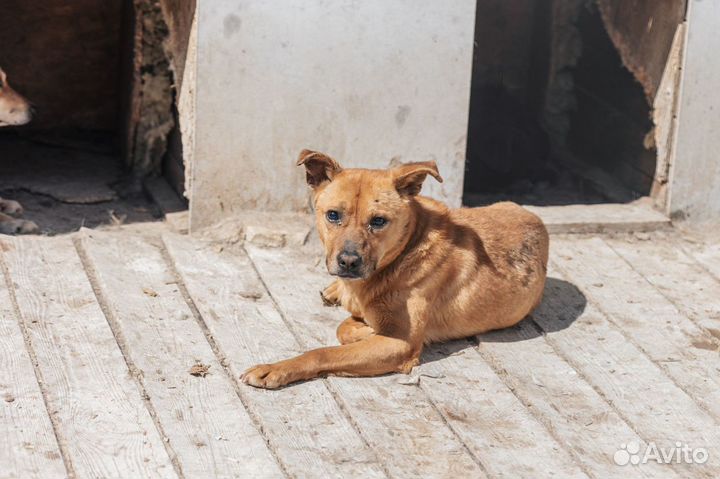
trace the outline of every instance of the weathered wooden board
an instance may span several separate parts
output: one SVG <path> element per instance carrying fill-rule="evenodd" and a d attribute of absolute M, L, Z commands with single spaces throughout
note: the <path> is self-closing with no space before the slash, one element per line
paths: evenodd
<path fill-rule="evenodd" d="M 57 424 L 58 434 L 68 454 L 69 473 L 82 477 L 177 477 L 171 461 L 111 330 L 96 299 L 70 237 L 3 239 L 4 256 L 12 281 L 19 308 L 38 362 L 50 412 Z"/>
<path fill-rule="evenodd" d="M 673 464 L 671 468 L 683 475 L 698 477 L 717 477 L 720 472 L 720 430 L 716 419 L 696 403 L 692 394 L 682 389 L 668 376 L 663 368 L 653 361 L 625 336 L 617 326 L 590 301 L 583 306 L 563 296 L 549 296 L 544 299 L 544 306 L 533 314 L 534 319 L 546 333 L 547 341 L 613 408 L 622 419 L 646 442 L 654 442 L 659 448 L 672 448 L 679 442 L 694 448 L 706 447 L 710 456 L 708 462 L 701 467 L 691 464 Z M 557 270 L 551 261 L 549 272 L 551 276 L 566 279 Z M 554 258 L 567 253 L 556 242 Z M 618 444 L 632 439 L 618 436 Z M 647 321 L 646 316 L 637 321 Z M 578 318 L 578 308 L 582 313 Z M 572 318 L 577 318 L 568 326 Z"/>
<path fill-rule="evenodd" d="M 669 376 L 704 408 L 720 420 L 720 356 L 717 351 L 717 340 L 687 317 L 644 278 L 599 238 L 581 239 L 558 239 L 554 241 L 554 260 L 559 267 L 568 274 L 583 292 L 596 302 L 609 319 L 631 342 L 637 346 Z"/>
<path fill-rule="evenodd" d="M 672 243 L 659 243 L 652 241 L 638 241 L 630 242 L 625 239 L 610 239 L 605 240 L 615 252 L 623 258 L 667 299 L 671 301 L 680 312 L 692 320 L 716 339 L 720 340 L 720 282 L 704 269 L 677 245 Z M 718 349 L 719 341 L 713 345 L 712 340 L 702 343 L 705 347 Z"/>
<path fill-rule="evenodd" d="M 528 318 L 515 327 L 480 336 L 479 351 L 532 413 L 540 419 L 554 435 L 586 469 L 592 477 L 615 477 L 620 471 L 613 458 L 621 443 L 633 441 L 646 446 L 643 440 L 600 394 L 570 365 L 556 353 L 535 325 Z M 624 477 L 675 477 L 672 471 L 651 463 L 639 468 L 628 468 L 621 471 Z M 567 284 L 553 277 L 546 288 L 546 296 L 568 295 Z M 544 304 L 537 314 L 544 315 Z M 552 335 L 562 336 L 561 332 Z"/>
<path fill-rule="evenodd" d="M 710 242 L 702 244 L 690 246 L 686 246 L 684 249 L 706 270 L 712 274 L 720 282 L 720 242 Z"/>
<path fill-rule="evenodd" d="M 67 473 L 61 454 L 28 351 L 25 346 L 19 319 L 16 314 L 5 279 L 0 270 L 0 475 L 0 479 L 29 478 L 59 478 L 66 477 Z M 0 251 L 8 244 L 0 243 Z"/>
<path fill-rule="evenodd" d="M 194 303 L 235 378 L 251 364 L 273 362 L 302 352 L 274 305 L 265 288 L 244 251 L 222 251 L 218 246 L 186 236 L 168 234 L 163 237 L 171 258 Z M 268 436 L 268 441 L 277 453 L 289 473 L 295 477 L 384 477 L 385 474 L 374 453 L 353 427 L 323 382 L 311 381 L 273 392 L 242 385 L 241 395 Z"/>
<path fill-rule="evenodd" d="M 282 470 L 236 394 L 233 382 L 224 372 L 183 297 L 175 276 L 163 258 L 162 248 L 136 235 L 105 233 L 82 230 L 80 245 L 90 277 L 95 281 L 100 296 L 107 305 L 107 314 L 130 362 L 137 368 L 163 431 L 170 441 L 182 471 L 188 477 L 283 477 Z M 196 363 L 210 367 L 205 377 L 191 375 L 190 370 Z"/>
<path fill-rule="evenodd" d="M 376 378 L 328 378 L 327 382 L 339 397 L 367 440 L 386 464 L 391 474 L 398 477 L 425 477 L 482 476 L 489 466 L 474 453 L 480 446 L 479 441 L 471 447 L 464 443 L 457 430 L 447 425 L 447 421 L 422 391 L 413 385 L 405 385 L 409 378 L 404 375 L 390 375 Z M 332 279 L 317 266 L 322 263 L 318 255 L 299 250 L 272 250 L 246 245 L 249 254 L 299 341 L 308 349 L 329 345 L 336 345 L 335 328 L 347 314 L 338 308 L 323 308 L 318 292 Z M 486 445 L 492 440 L 486 437 Z M 497 465 L 502 469 L 505 462 Z M 565 465 L 568 472 L 571 466 Z"/>
<path fill-rule="evenodd" d="M 568 449 L 568 445 L 557 440 L 534 416 L 503 382 L 468 341 L 457 341 L 430 347 L 423 357 L 423 364 L 415 370 L 411 376 L 440 412 L 451 427 L 483 465 L 490 477 L 588 477 Z"/>

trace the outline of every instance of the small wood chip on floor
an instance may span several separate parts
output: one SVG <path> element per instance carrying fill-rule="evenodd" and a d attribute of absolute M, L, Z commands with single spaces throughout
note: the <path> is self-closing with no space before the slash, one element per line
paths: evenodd
<path fill-rule="evenodd" d="M 205 377 L 208 373 L 209 375 L 209 370 L 210 366 L 201 363 L 197 363 L 190 368 L 189 373 L 190 375 L 198 377 Z"/>
<path fill-rule="evenodd" d="M 153 297 L 157 297 L 158 295 L 158 293 L 154 290 L 150 288 L 145 287 L 141 290 L 143 290 L 143 293 L 149 296 Z"/>

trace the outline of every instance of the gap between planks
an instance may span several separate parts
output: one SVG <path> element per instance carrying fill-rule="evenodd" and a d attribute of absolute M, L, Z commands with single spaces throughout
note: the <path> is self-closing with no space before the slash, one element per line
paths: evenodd
<path fill-rule="evenodd" d="M 310 347 L 297 331 L 295 325 L 287 317 L 285 309 L 280 305 L 276 296 L 267 283 L 264 276 L 260 270 L 253 255 L 252 256 L 243 245 L 243 250 L 249 259 L 256 273 L 262 284 L 282 318 L 284 323 L 302 349 L 309 351 Z M 322 377 L 315 380 L 321 380 L 326 386 L 332 395 L 334 399 L 340 406 L 343 412 L 366 444 L 374 450 L 364 432 L 350 412 L 342 393 L 335 386 L 329 378 Z M 485 476 L 489 477 L 486 466 L 480 461 L 478 457 L 471 452 L 468 446 L 458 435 L 456 431 L 449 427 L 446 419 L 440 412 L 435 405 L 430 402 L 422 389 L 413 385 L 412 387 L 421 394 L 433 409 L 444 425 L 458 442 L 461 446 L 463 450 Z M 386 473 L 391 476 L 390 471 L 386 469 Z"/>
<path fill-rule="evenodd" d="M 270 290 L 264 278 L 260 272 L 254 260 L 243 246 L 242 250 L 247 257 L 256 275 L 281 318 L 283 322 L 301 349 L 308 350 L 308 347 L 296 331 L 294 326 L 287 318 L 284 311 L 279 305 L 277 300 Z M 343 414 L 360 438 L 365 446 L 377 455 L 376 451 L 370 444 L 364 433 L 350 413 L 347 405 L 342 398 L 340 394 L 327 378 L 319 378 L 322 382 Z M 378 458 L 378 462 L 387 477 L 393 477 L 385 464 Z M 479 466 L 484 470 L 483 465 Z"/>
<path fill-rule="evenodd" d="M 277 457 L 268 446 L 267 440 L 252 419 L 237 392 L 234 379 L 222 373 L 194 379 L 187 370 L 191 358 L 207 363 L 216 370 L 224 369 L 198 323 L 189 319 L 192 312 L 181 293 L 177 279 L 163 254 L 163 246 L 159 239 L 120 236 L 109 233 L 87 232 L 80 245 L 108 307 L 109 313 L 119 331 L 134 338 L 132 343 L 125 343 L 125 352 L 150 383 L 146 387 L 158 413 L 158 420 L 168 438 L 176 444 L 177 460 L 185 474 L 194 477 L 206 475 L 246 474 L 276 477 L 287 475 Z M 114 264 L 114 257 L 123 257 L 124 263 Z"/>
<path fill-rule="evenodd" d="M 183 279 L 187 292 L 210 336 L 223 356 L 229 359 L 227 366 L 233 377 L 238 377 L 244 369 L 257 362 L 273 362 L 301 352 L 301 347 L 287 328 L 283 319 L 254 269 L 249 257 L 241 251 L 221 253 L 213 243 L 174 234 L 165 234 L 163 240 L 176 273 Z M 388 473 L 357 431 L 324 383 L 320 381 L 310 381 L 276 391 L 268 391 L 241 385 L 241 392 L 281 458 L 287 462 L 291 475 L 302 477 L 335 476 L 389 477 Z M 298 456 L 299 448 L 306 452 Z M 318 403 L 326 407 L 315 408 Z"/>
<path fill-rule="evenodd" d="M 647 284 L 655 290 L 677 309 L 679 313 L 685 316 L 707 335 L 707 340 L 712 344 L 718 345 L 720 340 L 720 314 L 716 313 L 716 319 L 698 318 L 692 306 L 688 304 L 691 300 L 686 297 L 679 297 L 669 293 L 669 287 L 666 281 L 656 277 L 664 275 L 658 266 L 651 263 L 660 254 L 662 248 L 656 249 L 656 245 L 650 243 L 646 244 L 635 244 L 641 253 L 642 258 L 632 252 L 633 246 L 614 239 L 603 239 L 606 245 L 634 271 L 645 280 Z M 710 272 L 697 262 L 694 257 L 681 248 L 671 253 L 674 257 L 670 258 L 663 258 L 671 261 L 663 265 L 667 273 L 687 277 L 699 277 L 705 283 L 700 290 L 714 298 L 720 298 L 720 281 Z M 696 306 L 703 303 L 703 298 L 691 298 Z M 694 290 L 694 284 L 686 284 L 685 288 Z M 693 341 L 699 338 L 688 337 Z M 718 304 L 716 299 L 713 303 Z M 706 277 L 710 281 L 705 281 Z"/>
<path fill-rule="evenodd" d="M 165 262 L 172 273 L 177 283 L 180 293 L 191 311 L 194 318 L 201 330 L 223 370 L 225 375 L 231 383 L 236 394 L 252 421 L 254 426 L 263 439 L 272 455 L 286 478 L 291 476 L 264 428 L 257 413 L 250 405 L 247 399 L 242 391 L 238 380 L 229 368 L 229 359 L 219 346 L 209 329 L 206 322 L 189 293 L 187 288 L 171 257 L 164 240 L 161 243 L 161 253 Z"/>
<path fill-rule="evenodd" d="M 699 404 L 694 395 L 679 385 L 663 366 L 648 356 L 608 314 L 598 306 L 593 298 L 588 297 L 583 315 L 578 318 L 580 322 L 558 332 L 548 323 L 555 332 L 546 335 L 550 344 L 583 376 L 643 439 L 658 442 L 674 442 L 680 439 L 708 447 L 713 447 L 720 442 L 716 427 L 711 425 L 716 422 L 715 417 Z M 699 473 L 713 474 L 720 470 L 720 466 L 714 454 L 702 470 L 694 469 Z M 661 391 L 664 393 L 651 401 L 650 391 Z M 552 317 L 543 317 L 541 328 L 547 333 L 548 329 L 543 325 Z M 540 309 L 538 314 L 547 316 L 547 311 Z M 590 357 L 585 349 L 596 350 Z M 677 437 L 684 433 L 686 437 Z M 553 274 L 551 267 L 548 273 Z"/>
<path fill-rule="evenodd" d="M 551 474 L 543 464 L 551 464 L 566 475 L 585 476 L 582 465 L 564 453 L 565 447 L 546 431 L 545 426 L 527 411 L 524 406 L 495 375 L 479 354 L 470 347 L 467 356 L 455 360 L 460 361 L 460 369 L 446 370 L 437 361 L 433 363 L 442 369 L 448 379 L 437 383 L 437 397 L 432 397 L 422 381 L 412 386 L 417 392 L 417 400 L 429 404 L 438 419 L 464 449 L 482 451 L 484 459 L 474 453 L 470 456 L 481 463 L 490 476 L 516 473 L 523 468 L 536 467 L 531 471 L 533 475 Z M 283 304 L 278 304 L 287 314 L 305 314 L 315 307 L 307 294 L 298 293 L 298 288 L 315 290 L 322 287 L 327 280 L 326 275 L 313 268 L 307 255 L 285 250 L 277 252 L 251 247 L 250 257 L 256 262 L 260 261 L 264 266 L 258 268 L 263 277 L 273 281 L 273 287 L 268 287 L 273 295 L 282 299 Z M 537 438 L 537 454 L 548 456 L 542 464 L 533 461 L 512 461 L 513 452 L 521 450 L 496 441 L 504 426 L 506 433 L 513 431 L 512 426 L 520 426 L 518 430 L 525 430 L 525 439 L 533 443 L 533 438 Z M 504 411 L 512 425 L 505 426 L 500 423 L 494 423 L 493 413 L 484 414 L 473 405 L 475 401 L 462 393 L 465 383 L 482 384 L 487 379 L 494 392 L 487 399 L 491 412 Z M 439 406 L 438 398 L 442 398 L 444 407 L 449 411 L 454 410 L 451 404 L 456 398 L 452 391 L 462 394 L 461 409 L 472 416 L 473 427 L 463 425 L 459 417 L 446 416 Z M 303 281 L 297 279 L 297 275 L 283 270 L 280 264 L 275 266 L 273 258 L 277 255 L 284 255 L 302 275 Z M 343 390 L 348 394 L 347 387 L 351 385 L 357 388 L 369 387 L 374 383 L 372 378 L 348 380 L 356 383 L 343 383 L 337 378 L 329 378 L 341 385 L 348 385 Z M 394 388 L 406 379 L 401 375 L 392 375 L 380 378 L 387 383 L 387 387 Z M 310 320 L 311 329 L 325 336 L 323 331 L 328 329 L 324 324 Z M 319 301 L 317 306 L 323 313 L 316 313 L 312 317 L 323 316 L 329 320 L 340 313 L 331 314 L 327 308 L 320 308 Z M 329 333 L 326 338 L 310 337 L 314 346 L 332 341 Z M 414 373 L 422 377 L 424 366 L 420 366 Z M 450 424 L 455 421 L 463 429 L 462 433 Z M 492 424 L 500 427 L 497 435 Z M 468 442 L 468 438 L 472 438 L 472 447 Z M 393 381 L 397 376 L 401 379 Z"/>
<path fill-rule="evenodd" d="M 492 343 L 485 343 L 482 339 L 492 335 L 515 335 L 515 328 L 519 330 L 530 328 L 540 335 L 540 340 L 548 347 L 559 362 L 564 365 L 576 375 L 576 379 L 580 381 L 596 395 L 604 406 L 617 416 L 623 425 L 645 445 L 648 441 L 634 427 L 628 419 L 602 391 L 595 385 L 563 354 L 551 343 L 547 341 L 546 334 L 542 327 L 529 315 L 523 322 L 527 323 L 511 329 L 495 331 L 476 337 L 477 343 L 475 348 L 495 373 L 505 385 L 548 432 L 556 441 L 564 446 L 576 462 L 582 466 L 584 472 L 591 477 L 602 477 L 610 472 L 599 468 L 605 465 L 602 459 L 608 460 L 609 455 L 604 456 L 596 451 L 590 454 L 582 447 L 596 445 L 598 442 L 583 438 L 580 443 L 573 441 L 580 434 L 575 427 L 571 434 L 557 431 L 563 424 L 553 423 L 553 419 L 541 411 L 541 407 L 536 406 L 532 398 L 533 393 L 528 390 L 521 391 L 522 387 L 509 379 L 521 380 L 521 376 L 514 377 L 507 371 L 505 362 L 497 357 L 498 352 Z M 553 397 L 549 403 L 561 419 L 576 425 L 576 418 L 568 417 L 562 412 L 563 408 L 552 402 Z M 543 378 L 543 388 L 552 381 L 553 376 Z M 646 477 L 652 477 L 645 471 L 635 471 Z M 536 398 L 538 402 L 545 402 L 544 398 Z M 583 389 L 578 384 L 572 387 Z M 602 457 L 590 458 L 593 454 Z M 585 462 L 592 461 L 592 467 Z M 599 411 L 601 415 L 607 411 Z M 628 440 L 635 439 L 628 436 Z M 602 451 L 606 454 L 611 451 Z M 613 444 L 616 449 L 618 444 Z"/>
<path fill-rule="evenodd" d="M 33 347 L 31 338 L 26 326 L 25 321 L 18 304 L 11 276 L 4 257 L 5 244 L 0 239 L 0 266 L 7 295 L 10 301 L 13 312 L 13 318 L 8 319 L 16 324 L 21 335 L 30 364 L 34 373 L 35 384 L 40 393 L 44 410 L 38 414 L 41 416 L 47 417 L 51 427 L 52 433 L 63 463 L 66 475 L 71 479 L 76 477 L 73 465 L 63 437 L 59 432 L 57 418 L 52 414 L 48 402 L 47 392 L 44 384 L 42 372 L 39 367 L 36 353 Z M 60 471 L 52 471 L 52 465 L 44 472 L 53 475 Z"/>
<path fill-rule="evenodd" d="M 160 476 L 177 476 L 144 404 L 136 383 L 128 374 L 127 365 L 95 297 L 71 239 L 67 236 L 52 238 L 13 238 L 3 255 L 16 296 L 16 303 L 30 336 L 37 366 L 40 370 L 50 412 L 56 417 L 58 435 L 65 446 L 76 477 L 139 474 L 149 477 Z"/>
<path fill-rule="evenodd" d="M 176 453 L 171 445 L 155 410 L 145 386 L 142 374 L 129 355 L 127 342 L 107 301 L 98 283 L 97 273 L 94 267 L 82 245 L 79 237 L 73 236 L 73 243 L 81 262 L 96 299 L 106 319 L 127 366 L 131 376 L 134 380 L 140 393 L 143 402 L 158 432 L 178 478 L 184 479 L 184 475 Z"/>
<path fill-rule="evenodd" d="M 570 240 L 559 240 L 555 242 L 563 251 L 556 250 L 550 263 L 567 277 L 572 277 L 586 293 L 587 297 L 604 316 L 616 331 L 637 348 L 649 360 L 658 367 L 669 380 L 689 397 L 696 405 L 710 416 L 716 424 L 720 424 L 720 381 L 716 375 L 708 373 L 702 369 L 711 365 L 720 366 L 720 357 L 710 351 L 693 347 L 692 342 L 702 336 L 712 339 L 710 333 L 696 324 L 662 295 L 659 291 L 600 238 Z M 628 275 L 635 275 L 635 279 L 640 281 L 639 290 L 644 299 L 640 303 L 626 301 L 620 309 L 615 305 L 623 300 L 630 289 L 630 284 L 624 284 Z M 587 251 L 593 251 L 594 262 L 602 265 L 594 271 L 584 265 L 594 263 L 588 260 L 578 267 L 578 260 L 582 260 Z M 670 329 L 661 333 L 659 327 L 665 324 L 652 325 L 648 323 L 648 315 L 652 315 L 651 321 L 665 320 Z M 640 319 L 635 319 L 630 311 L 640 314 Z M 707 376 L 710 381 L 706 384 L 700 376 Z M 641 310 L 637 310 L 636 304 L 641 304 Z M 687 367 L 693 368 L 688 375 Z M 690 330 L 695 330 L 696 334 L 690 334 Z"/>

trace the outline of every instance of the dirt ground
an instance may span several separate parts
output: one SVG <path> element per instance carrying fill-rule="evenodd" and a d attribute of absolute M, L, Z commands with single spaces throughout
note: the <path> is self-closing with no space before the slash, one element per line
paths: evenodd
<path fill-rule="evenodd" d="M 121 198 L 89 204 L 79 204 L 60 201 L 50 196 L 35 193 L 25 190 L 0 190 L 0 197 L 18 201 L 23 205 L 25 212 L 22 218 L 34 221 L 39 227 L 43 234 L 52 235 L 76 231 L 83 227 L 93 228 L 103 225 L 113 225 L 129 223 L 159 221 L 161 214 L 155 205 L 144 197 L 126 198 Z"/>
<path fill-rule="evenodd" d="M 119 158 L 112 150 L 107 139 L 95 138 L 74 140 L 64 137 L 1 135 L 0 140 L 0 197 L 19 201 L 25 210 L 22 218 L 35 221 L 43 234 L 51 235 L 75 231 L 83 227 L 157 221 L 163 217 L 160 209 L 137 188 L 127 188 L 129 183 Z"/>

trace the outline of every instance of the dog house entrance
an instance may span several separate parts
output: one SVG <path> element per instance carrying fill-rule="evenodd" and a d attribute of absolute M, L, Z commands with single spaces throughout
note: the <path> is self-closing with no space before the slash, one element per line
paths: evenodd
<path fill-rule="evenodd" d="M 685 0 L 623 2 L 618 0 L 516 0 L 508 1 L 478 0 L 464 199 L 467 205 L 480 205 L 507 199 L 538 206 L 605 203 L 626 203 L 653 194 L 656 189 L 656 156 L 652 105 L 677 26 L 684 18 Z"/>
<path fill-rule="evenodd" d="M 6 72 L 11 86 L 34 103 L 36 115 L 28 126 L 0 128 L 0 197 L 17 200 L 24 206 L 26 219 L 34 220 L 45 233 L 58 233 L 75 230 L 81 226 L 155 220 L 160 213 L 143 192 L 143 181 L 148 177 L 162 174 L 167 139 L 174 129 L 172 79 L 167 60 L 162 53 L 162 39 L 168 34 L 156 0 L 81 0 L 70 2 L 55 0 L 44 1 L 41 8 L 34 2 L 7 0 L 2 4 L 8 20 L 0 31 L 0 65 Z"/>

